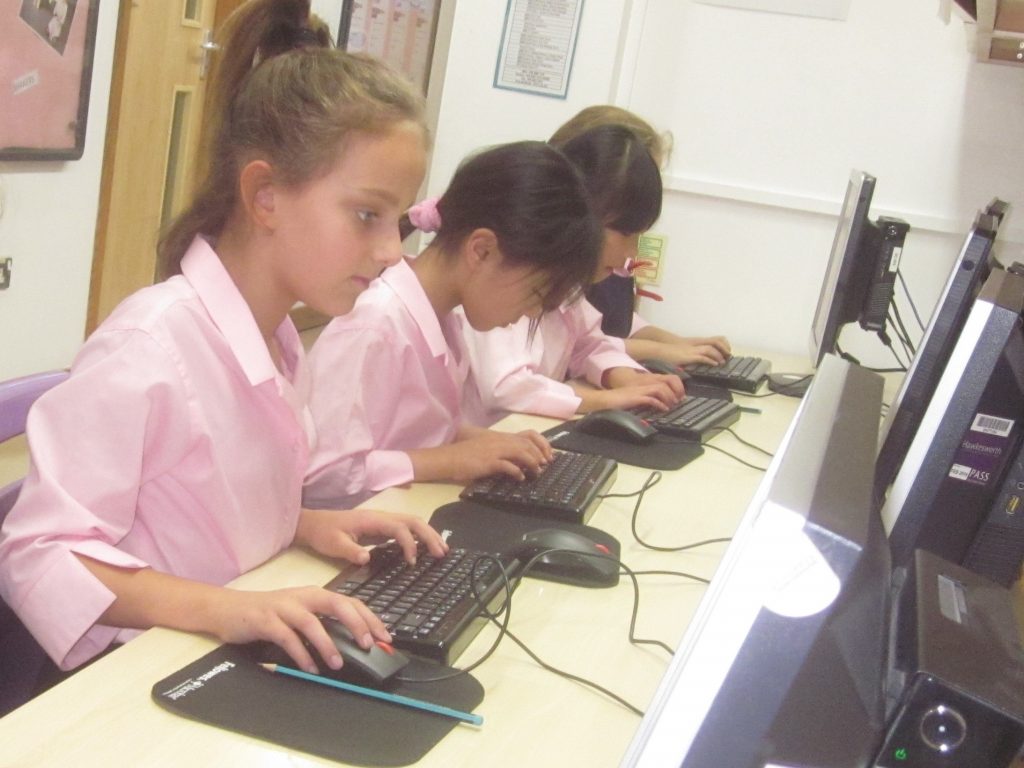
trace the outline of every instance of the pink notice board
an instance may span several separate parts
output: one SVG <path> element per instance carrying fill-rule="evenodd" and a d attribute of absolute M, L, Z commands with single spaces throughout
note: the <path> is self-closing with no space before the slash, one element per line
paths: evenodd
<path fill-rule="evenodd" d="M 71 160 L 80 158 L 83 152 L 99 0 L 0 0 L 0 160 Z"/>

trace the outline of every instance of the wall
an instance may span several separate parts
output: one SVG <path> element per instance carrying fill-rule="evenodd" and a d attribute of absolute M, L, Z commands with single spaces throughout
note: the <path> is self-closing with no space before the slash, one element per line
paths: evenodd
<path fill-rule="evenodd" d="M 944 23 L 937 18 L 937 2 L 894 3 L 889 0 L 854 0 L 845 22 L 706 6 L 689 0 L 638 0 L 610 3 L 586 2 L 569 99 L 561 101 L 497 90 L 491 87 L 506 0 L 482 0 L 457 6 L 430 185 L 439 192 L 461 155 L 476 146 L 523 137 L 544 137 L 585 104 L 612 101 L 635 111 L 676 136 L 676 148 L 667 171 L 664 215 L 654 230 L 669 237 L 661 304 L 645 300 L 642 311 L 658 324 L 690 334 L 725 333 L 736 345 L 803 353 L 849 170 L 860 167 L 879 178 L 872 213 L 900 216 L 913 226 L 905 249 L 904 274 L 925 321 L 976 210 L 998 195 L 1015 205 L 1003 234 L 1003 258 L 1024 260 L 1024 156 L 1017 150 L 1024 133 L 1024 69 L 974 63 L 962 22 Z M 843 333 L 844 346 L 874 365 L 894 362 L 875 340 L 854 328 Z"/>
<path fill-rule="evenodd" d="M 432 194 L 441 191 L 461 157 L 477 146 L 528 137 L 543 138 L 584 105 L 616 100 L 675 132 L 678 146 L 668 171 L 665 214 L 655 229 L 669 236 L 663 303 L 646 302 L 642 310 L 659 324 L 693 333 L 727 333 L 736 344 L 802 353 L 848 170 L 858 166 L 879 177 L 875 212 L 902 216 L 913 225 L 903 265 L 917 304 L 930 308 L 975 210 L 997 194 L 1015 205 L 1003 234 L 1003 259 L 1024 259 L 1024 156 L 1018 150 L 1024 131 L 1024 70 L 972 62 L 962 24 L 939 22 L 933 3 L 854 0 L 845 23 L 699 5 L 689 0 L 587 0 L 570 88 L 566 101 L 495 89 L 491 86 L 507 0 L 474 0 L 456 4 L 429 183 Z M 85 154 L 80 161 L 65 163 L 0 163 L 5 212 L 0 219 L 0 255 L 14 256 L 13 285 L 0 294 L 0 378 L 68 364 L 81 342 L 87 301 L 118 3 L 101 3 Z M 313 6 L 334 23 L 339 0 L 316 0 Z"/>
<path fill-rule="evenodd" d="M 14 258 L 11 286 L 0 294 L 0 379 L 68 365 L 82 342 L 91 270 L 118 5 L 115 0 L 100 3 L 84 157 L 74 162 L 0 162 L 0 194 L 3 198 L 3 212 L 0 218 L 0 255 Z"/>

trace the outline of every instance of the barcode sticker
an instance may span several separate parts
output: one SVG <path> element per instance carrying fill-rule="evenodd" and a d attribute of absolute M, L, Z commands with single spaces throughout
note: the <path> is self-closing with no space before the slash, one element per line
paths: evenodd
<path fill-rule="evenodd" d="M 979 413 L 977 414 L 971 427 L 972 431 L 995 435 L 1002 437 L 1007 437 L 1013 429 L 1014 421 L 1009 419 L 991 416 Z"/>

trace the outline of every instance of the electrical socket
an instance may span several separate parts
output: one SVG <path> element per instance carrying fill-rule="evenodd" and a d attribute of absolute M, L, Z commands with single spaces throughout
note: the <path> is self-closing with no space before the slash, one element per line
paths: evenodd
<path fill-rule="evenodd" d="M 0 257 L 0 290 L 5 290 L 10 287 L 13 260 L 11 257 Z"/>

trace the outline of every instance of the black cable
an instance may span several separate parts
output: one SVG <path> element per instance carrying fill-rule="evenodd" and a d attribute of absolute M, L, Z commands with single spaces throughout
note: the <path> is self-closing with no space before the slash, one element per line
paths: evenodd
<path fill-rule="evenodd" d="M 491 645 L 480 658 L 468 666 L 460 668 L 452 668 L 451 672 L 439 676 L 423 678 L 408 678 L 396 675 L 397 681 L 412 683 L 432 683 L 451 679 L 470 672 L 478 667 L 494 654 L 507 631 L 511 613 L 511 600 L 520 580 L 512 583 L 500 559 L 491 554 L 482 554 L 474 561 L 471 571 L 472 576 L 471 587 L 477 604 L 476 608 L 484 615 L 499 626 L 499 633 Z M 481 561 L 492 561 L 497 565 L 505 591 L 505 600 L 493 613 L 487 606 L 478 591 L 477 568 Z M 504 613 L 504 620 L 498 624 L 497 617 Z"/>
<path fill-rule="evenodd" d="M 506 629 L 503 634 L 515 643 L 534 661 L 541 667 L 562 677 L 577 682 L 600 692 L 616 701 L 637 715 L 642 717 L 644 712 L 623 698 L 600 685 L 594 682 L 557 668 L 545 662 L 531 650 L 514 634 Z"/>
<path fill-rule="evenodd" d="M 644 571 L 633 571 L 634 575 L 639 576 L 660 575 L 673 576 L 677 576 L 693 580 L 705 584 L 711 584 L 710 579 L 685 572 L 666 570 L 646 570 Z"/>
<path fill-rule="evenodd" d="M 703 443 L 703 447 L 712 449 L 717 451 L 745 466 L 762 472 L 766 472 L 768 468 L 753 464 L 723 449 L 716 445 L 708 443 Z"/>
<path fill-rule="evenodd" d="M 707 430 L 708 433 L 715 432 L 726 432 L 732 435 L 739 442 L 769 457 L 773 457 L 774 454 L 746 440 L 736 433 L 731 426 L 715 426 L 717 427 L 712 427 Z"/>
<path fill-rule="evenodd" d="M 901 340 L 909 350 L 911 358 L 916 352 L 915 346 L 912 342 L 910 334 L 903 321 L 897 305 L 894 300 L 890 305 L 896 324 L 900 331 L 900 336 Z"/>
<path fill-rule="evenodd" d="M 925 326 L 921 319 L 906 282 L 900 270 L 897 270 L 897 276 L 902 286 L 908 302 L 911 308 L 917 322 L 922 331 L 925 331 Z"/>
<path fill-rule="evenodd" d="M 669 547 L 654 545 L 644 541 L 638 533 L 637 528 L 639 509 L 646 491 L 658 483 L 662 477 L 662 473 L 656 470 L 651 472 L 639 491 L 629 494 L 624 494 L 623 497 L 637 496 L 631 518 L 631 531 L 634 538 L 641 546 L 654 551 L 671 552 L 678 552 L 714 543 L 729 542 L 731 538 L 715 538 L 678 546 Z"/>
<path fill-rule="evenodd" d="M 730 427 L 725 430 L 741 443 L 771 458 L 775 457 L 773 453 L 742 438 Z"/>

